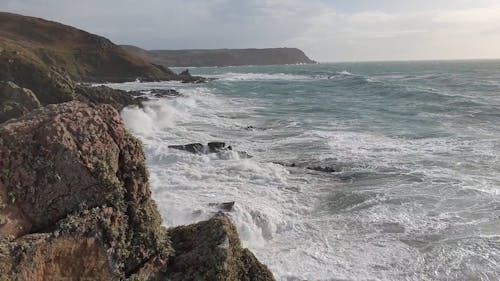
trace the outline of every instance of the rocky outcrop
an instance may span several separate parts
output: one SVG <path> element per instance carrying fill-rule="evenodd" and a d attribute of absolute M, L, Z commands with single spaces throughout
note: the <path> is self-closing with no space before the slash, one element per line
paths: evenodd
<path fill-rule="evenodd" d="M 80 85 L 76 87 L 75 92 L 76 100 L 89 103 L 100 104 L 108 104 L 112 106 L 119 111 L 127 106 L 134 105 L 139 105 L 143 99 L 137 97 L 132 93 L 126 91 L 114 89 L 104 86 L 89 87 Z"/>
<path fill-rule="evenodd" d="M 44 107 L 0 125 L 0 280 L 224 280 L 272 280 L 272 275 L 249 251 L 242 248 L 235 229 L 228 218 L 220 217 L 195 225 L 168 230 L 163 227 L 161 218 L 154 202 L 148 184 L 148 175 L 140 142 L 127 132 L 117 111 L 111 105 L 96 105 L 73 101 Z"/>
<path fill-rule="evenodd" d="M 188 69 L 187 69 L 183 71 L 178 75 L 181 79 L 182 83 L 203 83 L 207 82 L 207 79 L 199 76 L 192 76 L 189 71 Z"/>
<path fill-rule="evenodd" d="M 195 143 L 184 145 L 170 145 L 167 147 L 174 149 L 181 150 L 196 154 L 204 154 L 217 153 L 223 151 L 228 151 L 232 150 L 232 146 L 227 146 L 226 143 L 222 142 L 211 142 L 206 145 L 206 146 L 200 143 Z"/>
<path fill-rule="evenodd" d="M 91 255 L 105 253 L 112 276 L 125 276 L 141 267 L 144 262 L 154 256 L 168 257 L 171 251 L 165 229 L 161 227 L 161 218 L 152 199 L 148 185 L 148 176 L 140 143 L 126 132 L 118 112 L 108 105 L 97 106 L 74 102 L 57 105 L 51 105 L 31 113 L 19 119 L 7 122 L 1 126 L 0 150 L 2 173 L 0 184 L 2 199 L 0 237 L 20 238 L 9 244 L 11 253 L 20 254 L 13 272 L 3 272 L 4 275 L 22 276 L 23 264 L 28 265 L 36 261 L 52 268 L 63 265 L 50 265 L 53 261 L 50 254 L 36 254 L 48 252 L 72 253 L 77 250 L 63 246 L 74 240 L 77 248 L 87 247 L 87 239 L 95 239 L 95 246 L 88 246 Z M 71 255 L 61 257 L 56 255 L 63 263 L 65 259 L 74 259 Z M 36 233 L 46 233 L 42 237 Z"/>
<path fill-rule="evenodd" d="M 165 65 L 173 67 L 201 67 L 205 66 L 209 67 L 222 66 L 259 65 L 307 64 L 317 63 L 307 57 L 305 53 L 299 49 L 295 48 L 278 48 L 256 49 L 225 49 L 203 50 L 145 50 L 134 46 L 127 45 L 121 46 L 130 52 L 142 57 L 147 58 L 156 64 Z"/>
<path fill-rule="evenodd" d="M 0 82 L 0 123 L 4 122 L 10 119 L 19 117 L 35 109 L 40 107 L 41 105 L 38 99 L 32 91 L 28 89 L 22 88 L 11 82 Z"/>
<path fill-rule="evenodd" d="M 170 230 L 171 239 L 174 246 L 174 256 L 169 262 L 164 274 L 167 280 L 215 280 L 248 281 L 266 281 L 274 280 L 272 275 L 266 267 L 259 263 L 253 254 L 246 249 L 242 249 L 235 227 L 225 215 L 218 215 L 211 220 L 188 226 L 181 226 Z"/>

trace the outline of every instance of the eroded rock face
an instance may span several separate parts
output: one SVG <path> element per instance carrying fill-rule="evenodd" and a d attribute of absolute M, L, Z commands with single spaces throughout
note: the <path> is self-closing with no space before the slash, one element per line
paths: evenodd
<path fill-rule="evenodd" d="M 94 238 L 53 238 L 45 234 L 34 234 L 10 243 L 9 247 L 0 250 L 1 255 L 0 262 L 4 268 L 10 268 L 11 271 L 16 271 L 16 280 L 21 281 L 71 280 L 112 280 L 118 278 L 112 272 L 111 268 L 104 250 Z M 1 280 L 11 280 L 12 276 L 0 275 Z"/>
<path fill-rule="evenodd" d="M 166 231 L 161 225 L 161 217 L 151 197 L 143 152 L 139 141 L 127 133 L 118 112 L 109 105 L 89 105 L 77 101 L 44 107 L 16 120 L 12 120 L 0 126 L 0 192 L 2 204 L 0 210 L 0 237 L 23 238 L 32 233 L 49 233 L 49 238 L 38 242 L 45 245 L 61 237 L 78 241 L 88 238 L 96 239 L 101 251 L 105 252 L 113 274 L 122 277 L 134 272 L 153 256 L 168 257 L 170 248 Z M 15 274 L 3 271 L 3 275 L 18 274 L 20 267 L 16 267 Z M 74 259 L 70 254 L 64 258 Z"/>
<path fill-rule="evenodd" d="M 110 88 L 105 86 L 90 87 L 80 86 L 76 86 L 76 99 L 80 101 L 93 103 L 98 104 L 108 104 L 114 107 L 115 109 L 120 110 L 127 106 L 132 105 L 140 105 L 140 100 L 135 98 L 133 95 L 125 91 Z"/>
<path fill-rule="evenodd" d="M 10 119 L 19 117 L 29 112 L 34 109 L 39 108 L 41 105 L 39 101 L 35 95 L 31 90 L 19 87 L 19 86 L 12 82 L 4 82 L 0 82 L 0 123 L 4 122 Z"/>
<path fill-rule="evenodd" d="M 265 265 L 261 264 L 249 250 L 242 248 L 235 227 L 227 217 L 223 215 L 218 215 L 210 220 L 189 226 L 183 226 L 171 229 L 170 234 L 175 253 L 168 263 L 163 280 L 197 280 L 262 281 L 275 280 Z"/>

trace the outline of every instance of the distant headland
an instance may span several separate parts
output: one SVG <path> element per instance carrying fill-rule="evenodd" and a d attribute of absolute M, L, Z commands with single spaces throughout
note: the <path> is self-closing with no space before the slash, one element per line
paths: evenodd
<path fill-rule="evenodd" d="M 151 61 L 156 64 L 172 67 L 205 67 L 228 66 L 257 65 L 276 65 L 299 64 L 313 64 L 317 62 L 310 59 L 302 50 L 295 48 L 236 49 L 220 49 L 166 50 L 145 50 L 136 46 L 124 45 L 122 47 L 133 53 Z"/>

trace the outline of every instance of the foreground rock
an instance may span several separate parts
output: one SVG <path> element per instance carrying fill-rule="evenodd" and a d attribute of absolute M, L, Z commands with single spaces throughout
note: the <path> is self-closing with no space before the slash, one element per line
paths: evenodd
<path fill-rule="evenodd" d="M 231 146 L 227 146 L 226 143 L 222 142 L 211 142 L 206 145 L 206 146 L 200 143 L 195 143 L 184 145 L 170 145 L 167 147 L 174 149 L 181 150 L 196 154 L 204 154 L 217 153 L 223 151 L 231 151 L 232 147 Z"/>
<path fill-rule="evenodd" d="M 99 106 L 73 102 L 57 105 L 52 105 L 33 112 L 22 118 L 5 123 L 1 128 L 0 148 L 2 175 L 0 182 L 0 192 L 2 199 L 0 237 L 20 238 L 10 242 L 4 241 L 1 250 L 9 250 L 1 257 L 8 257 L 7 261 L 3 260 L 0 264 L 7 265 L 12 264 L 11 271 L 3 270 L 2 275 L 23 280 L 52 280 L 39 277 L 54 274 L 54 278 L 66 278 L 69 273 L 65 267 L 70 264 L 87 255 L 89 264 L 95 255 L 105 255 L 105 260 L 97 262 L 106 264 L 107 271 L 105 276 L 123 276 L 136 270 L 147 260 L 156 255 L 167 258 L 171 251 L 165 229 L 161 228 L 161 218 L 152 199 L 148 185 L 148 176 L 140 143 L 126 131 L 117 111 L 108 105 Z M 75 260 L 73 252 L 84 251 Z M 31 264 L 42 264 L 36 271 Z"/>
<path fill-rule="evenodd" d="M 194 230 L 181 233 L 178 229 L 171 230 L 175 239 L 170 239 L 154 202 L 148 184 L 148 175 L 140 142 L 125 131 L 124 125 L 117 111 L 109 105 L 89 105 L 78 101 L 44 107 L 0 126 L 0 280 L 170 280 L 162 277 L 169 276 L 175 280 L 194 280 L 192 276 L 218 277 L 211 280 L 272 280 L 272 274 L 246 250 L 241 248 L 234 227 L 227 218 L 220 218 L 185 228 Z M 228 237 L 228 245 L 223 251 L 219 249 L 221 237 Z M 190 253 L 196 254 L 198 258 L 188 259 Z M 261 274 L 263 279 L 254 279 L 254 274 Z"/>
<path fill-rule="evenodd" d="M 41 106 L 39 101 L 33 92 L 27 89 L 22 88 L 11 82 L 0 82 L 0 123 L 4 122 L 10 119 L 19 117 Z"/>
<path fill-rule="evenodd" d="M 165 272 L 166 280 L 235 280 L 261 281 L 274 280 L 273 276 L 266 267 L 259 263 L 253 254 L 248 250 L 242 248 L 235 228 L 228 218 L 223 215 L 218 215 L 212 219 L 198 224 L 178 227 L 170 230 L 171 239 L 174 246 L 174 257 L 169 263 Z"/>

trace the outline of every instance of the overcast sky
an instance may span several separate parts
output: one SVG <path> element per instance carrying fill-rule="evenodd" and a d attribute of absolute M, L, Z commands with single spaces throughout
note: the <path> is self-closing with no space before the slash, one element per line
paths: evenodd
<path fill-rule="evenodd" d="M 77 1 L 59 0 L 0 0 L 0 10 L 13 12 L 55 20 L 105 36 L 120 44 L 132 44 L 148 49 L 279 47 L 299 47 L 315 60 L 322 61 L 408 60 L 420 59 L 500 58 L 500 0 L 204 0 L 81 0 Z"/>

